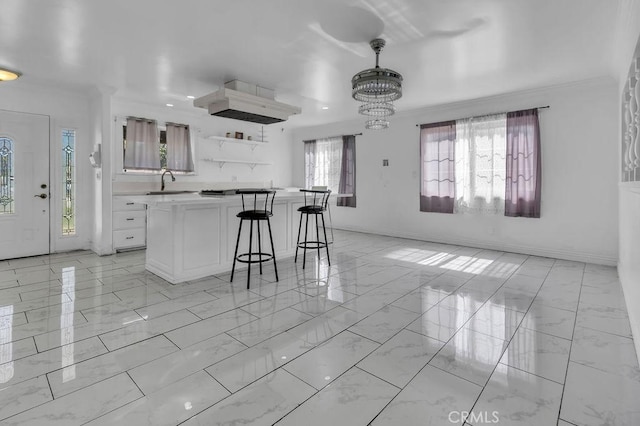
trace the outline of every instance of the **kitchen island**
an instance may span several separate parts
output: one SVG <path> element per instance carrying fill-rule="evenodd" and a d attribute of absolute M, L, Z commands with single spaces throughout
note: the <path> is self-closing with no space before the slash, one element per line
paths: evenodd
<path fill-rule="evenodd" d="M 214 196 L 202 196 L 197 193 L 153 195 L 132 195 L 128 197 L 130 201 L 147 205 L 147 246 L 145 267 L 149 271 L 174 284 L 197 279 L 231 270 L 239 223 L 236 214 L 243 208 L 240 195 Z M 295 252 L 298 222 L 299 218 L 297 210 L 305 202 L 301 192 L 276 191 L 271 224 L 276 255 L 276 259 L 288 256 Z M 240 243 L 239 253 L 248 251 L 248 237 L 242 236 Z M 262 231 L 261 235 L 269 235 Z"/>

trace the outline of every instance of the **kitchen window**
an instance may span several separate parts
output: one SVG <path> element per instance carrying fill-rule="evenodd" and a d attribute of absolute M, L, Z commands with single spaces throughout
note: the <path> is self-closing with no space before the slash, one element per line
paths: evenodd
<path fill-rule="evenodd" d="M 164 130 L 159 128 L 155 120 L 129 117 L 123 128 L 123 172 L 156 173 L 167 169 L 177 173 L 190 173 L 194 172 L 193 157 L 190 136 L 190 130 L 188 125 L 172 123 L 166 123 Z"/>

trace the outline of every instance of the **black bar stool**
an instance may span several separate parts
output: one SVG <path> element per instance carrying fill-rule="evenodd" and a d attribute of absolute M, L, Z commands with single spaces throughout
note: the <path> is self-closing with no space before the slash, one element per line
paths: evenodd
<path fill-rule="evenodd" d="M 240 221 L 231 274 L 230 281 L 233 282 L 236 261 L 248 264 L 247 289 L 250 289 L 251 264 L 258 263 L 260 268 L 260 274 L 262 274 L 262 263 L 273 259 L 276 281 L 278 281 L 278 276 L 276 260 L 271 228 L 269 218 L 274 215 L 272 214 L 275 191 L 267 190 L 245 189 L 247 190 L 239 190 L 235 193 L 242 195 L 242 211 L 236 215 Z M 247 220 L 250 222 L 249 241 L 249 252 L 238 254 L 238 251 L 243 222 Z M 268 228 L 271 247 L 271 253 L 266 253 L 262 252 L 262 248 L 260 230 L 260 221 L 266 221 Z M 253 225 L 255 221 L 258 235 L 257 241 L 258 245 L 258 251 L 254 252 L 252 247 L 253 233 Z M 247 205 L 245 205 L 245 196 L 249 199 Z M 253 198 L 253 202 L 249 203 L 251 198 Z"/>
<path fill-rule="evenodd" d="M 320 260 L 321 252 L 321 248 L 326 248 L 327 258 L 328 264 L 330 264 L 329 250 L 324 217 L 323 213 L 327 210 L 328 202 L 331 190 L 313 190 L 301 189 L 300 191 L 304 193 L 304 201 L 305 205 L 297 209 L 301 213 L 300 218 L 295 257 L 294 262 L 297 262 L 298 251 L 299 247 L 303 249 L 303 269 L 305 268 L 306 258 L 306 251 L 309 249 L 317 249 L 318 253 L 318 260 Z M 316 233 L 316 240 L 308 240 L 309 215 L 315 215 Z M 303 215 L 306 217 L 305 228 L 304 241 L 300 241 L 301 228 Z M 322 228 L 324 235 L 324 241 L 320 240 L 319 226 L 318 221 L 318 215 L 322 221 Z"/>

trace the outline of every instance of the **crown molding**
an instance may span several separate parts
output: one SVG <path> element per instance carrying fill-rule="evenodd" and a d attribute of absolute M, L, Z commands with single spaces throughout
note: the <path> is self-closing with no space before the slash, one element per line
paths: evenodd
<path fill-rule="evenodd" d="M 493 104 L 508 101 L 512 101 L 514 97 L 532 97 L 562 90 L 571 90 L 577 88 L 584 88 L 599 87 L 617 84 L 614 77 L 606 75 L 587 79 L 573 81 L 527 89 L 483 97 L 474 98 L 443 104 L 434 105 L 407 111 L 403 111 L 396 114 L 395 117 L 403 118 L 407 117 L 422 116 L 436 111 L 440 113 L 448 111 L 455 111 L 475 106 L 480 106 L 486 104 Z"/>

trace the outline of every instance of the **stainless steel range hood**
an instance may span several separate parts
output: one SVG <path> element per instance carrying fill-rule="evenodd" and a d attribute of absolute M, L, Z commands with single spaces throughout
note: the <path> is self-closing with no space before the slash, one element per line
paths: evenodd
<path fill-rule="evenodd" d="M 236 80 L 225 83 L 225 87 L 213 93 L 194 100 L 194 106 L 207 109 L 209 114 L 222 117 L 264 124 L 270 124 L 285 121 L 292 115 L 301 113 L 301 108 L 275 101 L 274 91 Z"/>

